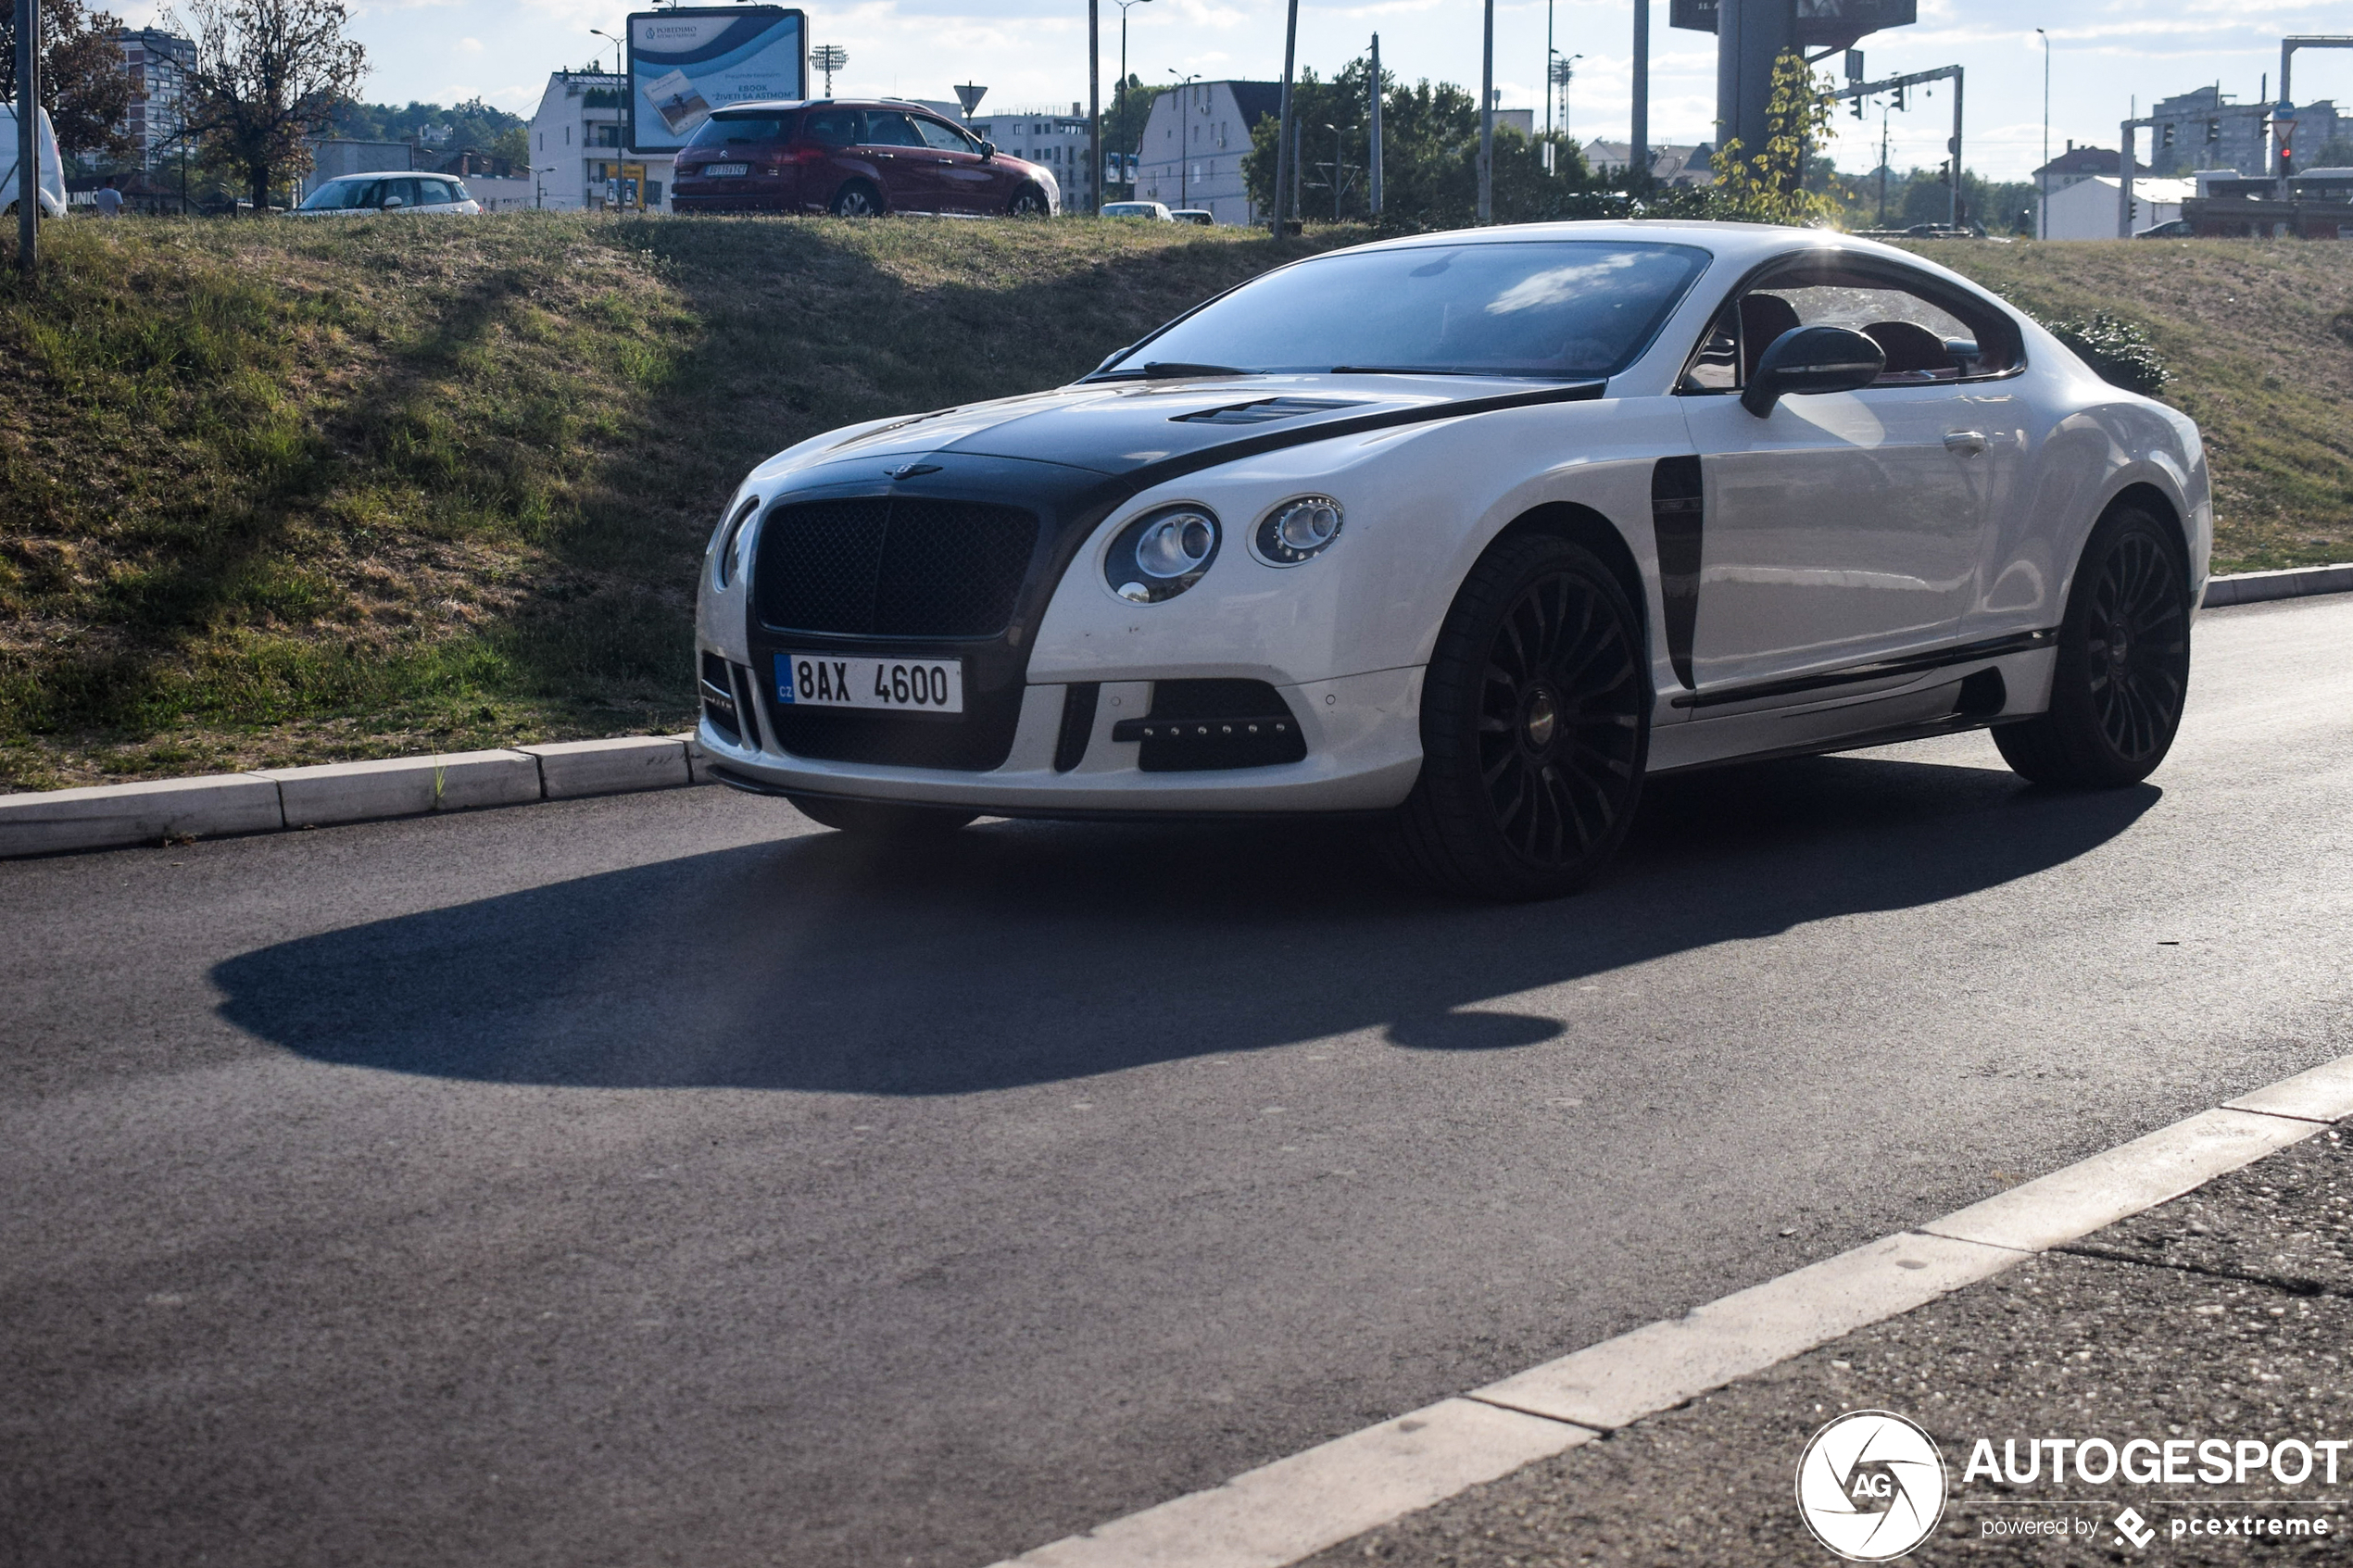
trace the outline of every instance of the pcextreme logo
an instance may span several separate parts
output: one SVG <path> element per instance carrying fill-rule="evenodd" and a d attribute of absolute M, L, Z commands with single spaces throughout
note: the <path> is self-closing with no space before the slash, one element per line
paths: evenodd
<path fill-rule="evenodd" d="M 1843 1560 L 1879 1563 L 1901 1557 L 1921 1543 L 1934 1530 L 1945 1505 L 1947 1480 L 1940 1452 L 1925 1430 L 1905 1417 L 1885 1411 L 1863 1410 L 1843 1414 L 1818 1429 L 1807 1445 L 1798 1465 L 1795 1494 L 1801 1516 L 1820 1544 Z"/>

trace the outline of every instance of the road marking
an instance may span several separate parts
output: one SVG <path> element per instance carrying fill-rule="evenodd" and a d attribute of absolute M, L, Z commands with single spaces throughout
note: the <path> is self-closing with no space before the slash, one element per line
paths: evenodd
<path fill-rule="evenodd" d="M 1872 1242 L 1488 1386 L 1353 1434 L 998 1563 L 995 1568 L 1281 1568 L 1396 1519 L 1929 1301 L 2172 1198 L 2353 1116 L 2353 1055 L 2300 1073 L 1916 1228 Z"/>

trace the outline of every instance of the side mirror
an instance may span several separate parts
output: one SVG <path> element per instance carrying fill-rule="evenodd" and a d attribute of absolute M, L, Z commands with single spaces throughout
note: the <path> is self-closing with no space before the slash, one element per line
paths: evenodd
<path fill-rule="evenodd" d="M 984 139 L 980 144 L 980 157 L 984 162 L 992 159 L 998 151 L 996 144 L 991 141 Z"/>
<path fill-rule="evenodd" d="M 403 207 L 407 205 L 404 200 L 397 196 L 384 198 L 382 204 L 383 209 L 387 210 Z"/>
<path fill-rule="evenodd" d="M 1768 345 L 1742 396 L 1742 405 L 1755 416 L 1765 419 L 1781 396 L 1849 391 L 1869 385 L 1884 371 L 1885 353 L 1876 342 L 1860 332 L 1831 326 L 1792 328 Z"/>

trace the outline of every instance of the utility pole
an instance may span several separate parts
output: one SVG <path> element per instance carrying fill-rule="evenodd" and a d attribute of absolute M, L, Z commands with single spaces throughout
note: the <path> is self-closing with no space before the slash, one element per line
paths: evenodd
<path fill-rule="evenodd" d="M 1371 42 L 1371 69 L 1369 119 L 1368 192 L 1370 211 L 1377 219 L 1381 212 L 1383 202 L 1382 169 L 1382 111 L 1384 93 L 1380 59 L 1378 33 L 1374 32 Z"/>
<path fill-rule="evenodd" d="M 1091 169 L 1089 183 L 1093 197 L 1088 207 L 1092 214 L 1100 216 L 1104 169 L 1102 154 L 1100 95 L 1100 49 L 1099 0 L 1088 0 L 1089 152 Z"/>
<path fill-rule="evenodd" d="M 1649 96 L 1650 0 L 1633 0 L 1633 45 L 1631 117 L 1629 179 L 1647 180 L 1651 167 L 1648 135 Z"/>
<path fill-rule="evenodd" d="M 1285 202 L 1287 192 L 1286 164 L 1292 131 L 1292 98 L 1299 0 L 1289 0 L 1284 61 L 1279 103 L 1279 119 L 1277 147 L 1272 220 L 1274 236 L 1279 241 L 1284 235 Z"/>
<path fill-rule="evenodd" d="M 36 277 L 40 186 L 39 144 L 39 19 L 36 0 L 16 0 L 18 106 L 19 267 L 28 284 Z"/>
<path fill-rule="evenodd" d="M 1554 0 L 1547 0 L 1546 68 L 1548 79 L 1556 52 L 1554 45 Z M 1545 132 L 1548 141 L 1554 132 L 1554 125 L 1551 98 L 1548 93 L 1546 102 Z"/>
<path fill-rule="evenodd" d="M 1477 160 L 1477 196 L 1476 221 L 1481 225 L 1492 223 L 1493 72 L 1494 0 L 1483 0 L 1484 23 L 1478 151 Z"/>
<path fill-rule="evenodd" d="M 2049 164 L 2048 141 L 2050 112 L 2050 40 L 2046 31 L 2039 27 L 2034 30 L 2042 39 L 2045 56 L 2044 88 L 2042 140 L 2042 169 L 2037 171 L 2038 197 L 2036 219 L 2036 238 L 2047 238 L 2047 223 L 2044 209 L 2047 200 L 2049 176 L 2045 171 Z"/>
<path fill-rule="evenodd" d="M 1879 180 L 1879 211 L 1877 227 L 1883 231 L 1887 223 L 1887 200 L 1889 142 L 1888 110 L 1883 106 L 1881 157 L 1878 172 Z"/>

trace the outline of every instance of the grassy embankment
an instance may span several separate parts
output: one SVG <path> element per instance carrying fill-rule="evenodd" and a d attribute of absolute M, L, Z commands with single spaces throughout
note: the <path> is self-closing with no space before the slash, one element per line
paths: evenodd
<path fill-rule="evenodd" d="M 484 222 L 57 224 L 47 232 L 54 269 L 35 296 L 0 282 L 0 787 L 24 787 L 683 727 L 693 566 L 729 488 L 759 456 L 837 423 L 1056 383 L 1185 306 L 1269 264 L 1263 238 L 1126 226 L 711 220 L 616 221 L 530 213 Z M 1931 247 L 2042 315 L 2106 308 L 2144 322 L 2176 368 L 2172 396 L 2206 424 L 2221 484 L 2224 567 L 2353 558 L 2353 249 L 2287 242 L 2063 246 Z"/>

